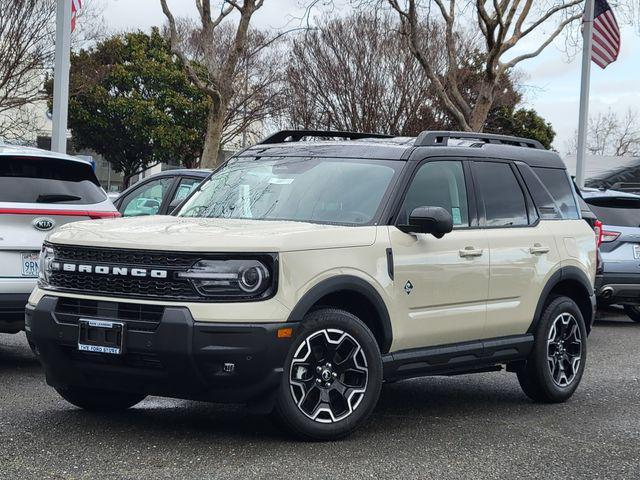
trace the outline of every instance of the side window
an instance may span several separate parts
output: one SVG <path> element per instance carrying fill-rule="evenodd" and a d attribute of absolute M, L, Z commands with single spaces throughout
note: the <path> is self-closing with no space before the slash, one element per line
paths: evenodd
<path fill-rule="evenodd" d="M 552 196 L 555 202 L 561 211 L 563 218 L 568 219 L 578 219 L 579 215 L 578 210 L 573 193 L 572 186 L 565 170 L 561 169 L 544 168 L 540 167 L 532 168 Z"/>
<path fill-rule="evenodd" d="M 402 224 L 407 224 L 410 213 L 416 208 L 423 206 L 436 206 L 444 208 L 452 214 L 454 227 L 460 227 L 469 226 L 468 204 L 463 167 L 460 161 L 436 161 L 426 163 L 420 167 L 413 180 L 406 195 L 398 220 Z"/>
<path fill-rule="evenodd" d="M 517 168 L 524 180 L 542 219 L 562 219 L 563 217 L 559 207 L 556 204 L 549 191 L 530 167 L 525 164 L 518 164 Z"/>
<path fill-rule="evenodd" d="M 120 211 L 124 217 L 131 216 L 153 215 L 157 214 L 162 204 L 165 193 L 173 181 L 173 178 L 167 177 L 145 183 L 139 188 L 135 190 L 125 197 L 120 207 Z"/>
<path fill-rule="evenodd" d="M 174 205 L 177 204 L 183 200 L 201 183 L 202 179 L 196 178 L 182 178 L 180 181 L 172 199 L 170 203 Z"/>
<path fill-rule="evenodd" d="M 484 202 L 486 227 L 528 226 L 528 217 L 525 196 L 509 164 L 493 162 L 475 162 L 475 169 L 478 182 L 478 187 Z"/>

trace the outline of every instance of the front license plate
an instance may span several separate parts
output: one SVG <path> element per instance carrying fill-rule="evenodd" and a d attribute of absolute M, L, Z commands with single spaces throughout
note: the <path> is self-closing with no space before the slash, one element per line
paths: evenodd
<path fill-rule="evenodd" d="M 78 350 L 88 352 L 118 355 L 123 354 L 124 337 L 125 331 L 123 322 L 117 322 L 89 319 L 79 319 Z"/>
<path fill-rule="evenodd" d="M 633 248 L 634 259 L 640 259 L 640 244 L 635 244 L 634 243 Z"/>
<path fill-rule="evenodd" d="M 38 262 L 39 260 L 39 253 L 35 252 L 21 252 L 22 264 L 22 277 L 38 277 L 39 266 Z"/>

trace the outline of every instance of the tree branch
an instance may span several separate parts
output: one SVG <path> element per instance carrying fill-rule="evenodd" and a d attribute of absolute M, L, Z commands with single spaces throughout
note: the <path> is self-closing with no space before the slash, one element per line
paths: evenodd
<path fill-rule="evenodd" d="M 219 90 L 203 81 L 193 67 L 191 62 L 180 48 L 178 34 L 175 19 L 167 4 L 166 0 L 160 0 L 163 12 L 167 18 L 169 26 L 171 50 L 180 60 L 182 62 L 189 77 L 197 87 L 211 97 L 213 101 L 220 101 L 220 94 Z"/>
<path fill-rule="evenodd" d="M 500 74 L 513 67 L 524 60 L 536 57 L 557 38 L 567 25 L 582 18 L 582 12 L 569 17 L 559 24 L 555 31 L 535 50 L 532 52 L 518 56 L 506 63 L 500 64 L 499 69 Z"/>

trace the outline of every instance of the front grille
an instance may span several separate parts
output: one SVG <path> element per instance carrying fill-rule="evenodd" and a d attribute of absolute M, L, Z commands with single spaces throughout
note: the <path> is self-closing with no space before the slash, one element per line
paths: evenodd
<path fill-rule="evenodd" d="M 123 250 L 53 245 L 55 259 L 62 262 L 85 262 L 96 265 L 121 266 L 129 268 L 163 269 L 168 271 L 167 278 L 159 278 L 104 275 L 64 271 L 50 272 L 49 286 L 57 290 L 106 296 L 125 297 L 134 297 L 167 300 L 187 300 L 201 301 L 202 299 L 195 290 L 189 280 L 175 277 L 175 271 L 185 271 L 203 255 L 166 252 L 153 252 L 138 250 Z"/>
<path fill-rule="evenodd" d="M 156 331 L 164 313 L 164 306 L 88 300 L 62 297 L 58 299 L 55 312 L 57 320 L 63 323 L 77 325 L 80 318 L 90 318 L 111 319 L 126 322 L 129 330 L 146 331 Z"/>
<path fill-rule="evenodd" d="M 176 252 L 155 252 L 139 250 L 120 250 L 101 248 L 93 248 L 59 245 L 52 245 L 57 259 L 77 261 L 83 261 L 91 263 L 106 264 L 112 264 L 153 267 L 167 266 L 182 267 L 190 267 L 199 257 L 192 254 Z"/>
<path fill-rule="evenodd" d="M 149 353 L 142 354 L 129 352 L 124 355 L 106 355 L 97 353 L 83 352 L 79 351 L 75 348 L 69 347 L 62 347 L 70 359 L 83 365 L 89 363 L 97 365 L 104 365 L 135 368 L 140 369 L 164 371 L 164 367 L 158 355 Z"/>
<path fill-rule="evenodd" d="M 152 298 L 185 299 L 200 299 L 188 281 L 143 279 L 109 277 L 65 272 L 59 272 L 50 274 L 50 285 L 56 288 L 69 291 L 86 292 L 124 297 L 133 296 Z"/>

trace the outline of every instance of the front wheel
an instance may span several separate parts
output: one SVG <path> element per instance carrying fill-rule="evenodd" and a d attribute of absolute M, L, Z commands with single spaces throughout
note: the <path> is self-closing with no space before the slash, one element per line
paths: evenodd
<path fill-rule="evenodd" d="M 525 394 L 535 401 L 550 403 L 564 402 L 571 397 L 577 388 L 582 378 L 585 366 L 587 352 L 586 343 L 587 335 L 584 320 L 578 307 L 572 299 L 560 295 L 551 300 L 546 307 L 540 319 L 535 335 L 534 347 L 523 369 L 518 372 L 518 379 Z"/>
<path fill-rule="evenodd" d="M 96 389 L 92 389 L 80 387 L 60 387 L 55 389 L 66 401 L 78 407 L 89 411 L 102 412 L 112 412 L 125 410 L 136 405 L 144 399 L 147 395 Z"/>
<path fill-rule="evenodd" d="M 624 305 L 624 310 L 628 317 L 635 322 L 640 323 L 640 306 L 634 305 Z"/>
<path fill-rule="evenodd" d="M 349 435 L 368 418 L 377 404 L 382 384 L 382 365 L 381 356 L 375 337 L 362 321 L 346 311 L 335 309 L 321 309 L 307 315 L 287 357 L 282 380 L 276 399 L 275 413 L 282 424 L 298 437 L 310 440 L 332 440 Z"/>

